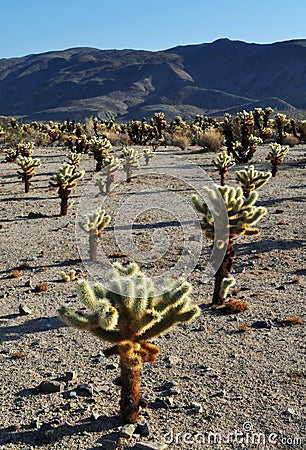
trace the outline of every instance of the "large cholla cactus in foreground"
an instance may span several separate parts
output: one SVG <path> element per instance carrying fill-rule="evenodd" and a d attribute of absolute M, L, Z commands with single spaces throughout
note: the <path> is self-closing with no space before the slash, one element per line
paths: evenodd
<path fill-rule="evenodd" d="M 138 421 L 139 415 L 139 407 L 145 405 L 140 397 L 140 370 L 143 362 L 155 362 L 160 350 L 157 346 L 146 341 L 163 333 L 175 325 L 190 321 L 200 313 L 199 307 L 193 305 L 189 297 L 191 286 L 188 282 L 181 280 L 172 280 L 167 282 L 163 293 L 159 294 L 155 291 L 154 282 L 148 277 L 141 273 L 137 264 L 131 264 L 124 267 L 118 264 L 114 265 L 109 289 L 100 284 L 90 285 L 87 281 L 81 280 L 78 285 L 78 295 L 85 305 L 90 309 L 91 313 L 85 313 L 72 312 L 65 307 L 59 309 L 59 318 L 70 326 L 83 330 L 87 330 L 100 339 L 114 345 L 104 351 L 105 356 L 119 355 L 120 361 L 121 375 L 119 381 L 121 388 L 120 411 L 123 423 L 134 423 Z"/>
<path fill-rule="evenodd" d="M 242 170 L 236 172 L 236 181 L 241 185 L 245 197 L 248 197 L 251 191 L 258 189 L 264 185 L 271 177 L 271 172 L 263 172 L 255 170 L 253 165 L 249 166 L 251 167 L 246 167 Z"/>
<path fill-rule="evenodd" d="M 77 172 L 76 173 L 75 168 L 73 165 L 65 164 L 63 166 L 57 174 L 54 174 L 49 182 L 51 188 L 58 188 L 58 193 L 61 200 L 60 215 L 63 216 L 67 215 L 69 207 L 71 207 L 73 203 L 72 201 L 68 203 L 69 197 L 73 188 L 77 186 L 77 181 L 83 178 L 85 170 Z"/>
<path fill-rule="evenodd" d="M 205 188 L 204 190 L 208 200 L 208 203 L 201 201 L 197 195 L 193 196 L 193 202 L 195 207 L 202 215 L 201 226 L 207 238 L 213 240 L 215 239 L 215 230 L 219 235 L 216 244 L 219 249 L 226 247 L 226 251 L 220 266 L 215 274 L 215 284 L 212 305 L 222 305 L 225 299 L 224 294 L 225 285 L 227 285 L 230 272 L 232 268 L 234 258 L 236 254 L 234 247 L 234 240 L 243 235 L 248 236 L 252 236 L 260 234 L 260 230 L 254 226 L 266 213 L 266 208 L 254 206 L 259 194 L 255 191 L 251 192 L 247 198 L 244 196 L 242 188 L 238 188 L 226 186 L 220 186 L 214 185 L 213 189 Z M 226 208 L 228 217 L 228 224 L 226 224 L 226 218 L 222 218 L 222 204 L 221 206 L 222 199 Z M 212 205 L 212 212 L 209 208 L 208 204 Z"/>
<path fill-rule="evenodd" d="M 26 157 L 21 156 L 17 157 L 16 162 L 20 167 L 23 171 L 18 171 L 19 177 L 20 178 L 24 181 L 25 187 L 25 193 L 28 193 L 30 189 L 30 180 L 34 177 L 36 169 L 40 167 L 41 163 L 39 159 L 34 159 L 30 156 Z"/>
<path fill-rule="evenodd" d="M 138 152 L 137 150 L 131 149 L 122 149 L 122 157 L 121 155 L 123 170 L 126 172 L 127 176 L 126 180 L 128 183 L 131 182 L 132 172 L 133 168 L 138 169 L 140 169 L 139 161 L 141 157 Z"/>
<path fill-rule="evenodd" d="M 232 159 L 230 155 L 225 151 L 221 152 L 217 155 L 217 157 L 212 161 L 217 171 L 218 169 L 221 179 L 221 186 L 224 186 L 225 182 L 225 178 L 227 173 L 229 169 L 235 165 L 235 163 Z"/>
<path fill-rule="evenodd" d="M 101 171 L 103 164 L 104 159 L 109 157 L 109 151 L 111 150 L 112 146 L 110 141 L 105 137 L 94 137 L 88 141 L 89 146 L 93 154 L 96 161 L 96 167 L 95 171 L 97 172 Z"/>
<path fill-rule="evenodd" d="M 285 157 L 289 151 L 289 147 L 287 146 L 282 147 L 280 144 L 276 143 L 272 143 L 269 145 L 271 150 L 268 155 L 266 159 L 271 161 L 272 167 L 272 177 L 275 177 L 278 171 L 278 167 L 283 161 Z"/>
<path fill-rule="evenodd" d="M 96 212 L 87 215 L 83 217 L 83 219 L 79 222 L 79 226 L 86 232 L 89 233 L 89 248 L 90 260 L 93 262 L 97 261 L 97 248 L 98 240 L 101 236 L 103 230 L 109 223 L 111 219 L 111 216 L 105 215 L 105 211 L 100 207 Z"/>

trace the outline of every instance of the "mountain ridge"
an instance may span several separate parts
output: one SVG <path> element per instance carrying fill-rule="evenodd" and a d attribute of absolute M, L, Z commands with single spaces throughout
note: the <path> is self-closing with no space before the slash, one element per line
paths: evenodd
<path fill-rule="evenodd" d="M 216 115 L 250 109 L 255 105 L 263 107 L 270 106 L 279 111 L 290 111 L 296 114 L 303 114 L 306 110 L 306 39 L 292 40 L 267 44 L 255 44 L 221 38 L 211 43 L 195 44 L 175 47 L 161 51 L 135 50 L 103 50 L 90 47 L 78 47 L 28 55 L 17 58 L 0 58 L 0 116 L 20 116 L 27 120 L 63 120 L 67 118 L 80 120 L 86 117 L 115 118 L 119 121 L 142 117 L 163 110 L 169 120 L 179 114 L 185 119 L 191 119 L 197 114 Z"/>

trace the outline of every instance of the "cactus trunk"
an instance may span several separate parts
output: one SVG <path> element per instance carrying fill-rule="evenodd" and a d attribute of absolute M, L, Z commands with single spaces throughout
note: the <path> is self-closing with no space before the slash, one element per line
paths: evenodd
<path fill-rule="evenodd" d="M 28 193 L 30 190 L 30 178 L 25 177 L 27 178 L 24 179 L 25 187 L 25 193 Z"/>
<path fill-rule="evenodd" d="M 95 172 L 100 172 L 102 170 L 102 166 L 103 160 L 101 158 L 97 158 L 96 169 L 95 167 Z"/>
<path fill-rule="evenodd" d="M 272 169 L 271 174 L 272 172 L 272 177 L 275 177 L 278 171 L 278 164 L 274 163 L 272 163 Z"/>
<path fill-rule="evenodd" d="M 121 391 L 120 408 L 120 412 L 121 420 L 125 423 L 136 423 L 139 419 L 140 389 L 140 369 L 133 369 L 125 365 L 122 361 L 120 362 L 121 368 Z"/>
<path fill-rule="evenodd" d="M 131 182 L 132 172 L 130 168 L 127 168 L 127 180 L 126 178 L 127 183 L 130 183 Z"/>
<path fill-rule="evenodd" d="M 98 239 L 99 237 L 96 231 L 96 230 L 92 229 L 94 230 L 90 230 L 89 240 L 90 246 L 90 260 L 94 262 L 98 261 L 97 260 L 97 249 Z"/>
<path fill-rule="evenodd" d="M 215 275 L 215 283 L 213 296 L 212 305 L 220 305 L 224 302 L 220 294 L 221 289 L 221 285 L 224 278 L 227 278 L 232 268 L 234 258 L 236 254 L 235 248 L 234 250 L 232 239 L 229 239 L 227 249 L 222 262 L 220 266 Z"/>
<path fill-rule="evenodd" d="M 68 199 L 70 194 L 70 190 L 60 188 L 59 191 L 59 197 L 61 198 L 60 213 L 61 216 L 66 216 L 68 213 Z"/>

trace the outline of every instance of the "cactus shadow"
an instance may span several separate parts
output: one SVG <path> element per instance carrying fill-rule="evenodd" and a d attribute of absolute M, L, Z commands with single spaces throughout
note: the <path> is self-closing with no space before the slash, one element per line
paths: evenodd
<path fill-rule="evenodd" d="M 282 239 L 261 239 L 263 240 L 253 242 L 243 243 L 236 243 L 235 246 L 238 255 L 247 255 L 251 252 L 258 252 L 265 253 L 269 252 L 273 250 L 289 250 L 298 248 L 302 248 L 306 246 L 306 240 L 300 239 L 292 239 L 288 240 Z"/>
<path fill-rule="evenodd" d="M 20 335 L 27 334 L 42 332 L 46 332 L 52 330 L 67 327 L 55 316 L 53 317 L 49 317 L 36 319 L 32 319 L 28 320 L 21 324 L 5 326 L 2 325 L 0 329 L 0 343 L 8 341 L 18 340 L 20 337 Z M 1 316 L 0 320 L 5 320 L 19 317 L 19 314 L 13 314 L 5 316 Z"/>
<path fill-rule="evenodd" d="M 55 444 L 65 438 L 65 437 L 72 438 L 83 433 L 94 433 L 106 431 L 111 431 L 98 440 L 100 441 L 96 443 L 98 444 L 106 439 L 118 441 L 118 433 L 110 430 L 112 430 L 120 425 L 119 419 L 116 417 L 101 416 L 96 420 L 89 418 L 82 419 L 78 423 L 71 425 L 67 423 L 59 426 L 53 426 L 51 422 L 44 423 L 37 429 L 32 428 L 36 425 L 30 424 L 23 424 L 20 430 L 15 431 L 13 426 L 0 429 L 0 444 L 21 443 L 28 445 L 35 445 L 35 447 L 45 447 L 49 444 Z M 91 447 L 91 450 L 101 448 L 101 446 Z"/>

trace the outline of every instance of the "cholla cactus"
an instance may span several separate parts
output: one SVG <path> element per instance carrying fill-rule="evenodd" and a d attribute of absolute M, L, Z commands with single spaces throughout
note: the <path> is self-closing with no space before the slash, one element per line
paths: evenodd
<path fill-rule="evenodd" d="M 6 149 L 6 162 L 14 162 L 18 156 L 18 151 L 17 149 L 13 149 L 9 148 L 10 149 Z"/>
<path fill-rule="evenodd" d="M 78 167 L 79 167 L 80 163 L 80 155 L 79 153 L 75 153 L 71 152 L 70 154 L 66 155 L 68 160 L 68 164 L 73 166 L 75 172 Z"/>
<path fill-rule="evenodd" d="M 103 194 L 109 194 L 111 185 L 114 181 L 116 172 L 122 169 L 122 164 L 120 159 L 116 157 L 109 157 L 104 159 L 101 174 L 107 178 L 104 182 L 103 178 L 99 178 L 96 183 L 99 187 L 100 193 Z M 105 192 L 104 190 L 105 187 Z"/>
<path fill-rule="evenodd" d="M 111 348 L 104 350 L 106 356 L 119 355 L 121 373 L 120 380 L 121 389 L 120 410 L 121 419 L 125 423 L 134 423 L 138 421 L 140 406 L 144 406 L 140 396 L 140 370 L 144 362 L 155 362 L 160 350 L 157 346 L 146 341 L 158 336 L 177 324 L 187 322 L 199 315 L 200 311 L 199 307 L 192 304 L 190 297 L 191 286 L 188 282 L 181 280 L 171 280 L 165 286 L 164 293 L 160 294 L 156 292 L 153 281 L 140 271 L 137 264 L 131 264 L 124 267 L 116 263 L 113 267 L 110 289 L 98 283 L 92 286 L 85 280 L 81 280 L 78 284 L 78 294 L 83 303 L 93 312 L 89 313 L 72 312 L 65 307 L 59 309 L 59 317 L 68 325 L 81 330 L 87 330 L 101 340 L 114 344 Z"/>
<path fill-rule="evenodd" d="M 83 178 L 85 173 L 84 169 L 83 171 L 76 172 L 74 166 L 65 163 L 57 174 L 54 174 L 49 182 L 51 188 L 58 188 L 58 193 L 61 200 L 60 213 L 61 217 L 67 215 L 69 207 L 73 206 L 73 201 L 68 202 L 69 197 L 73 188 L 77 186 L 77 181 Z"/>
<path fill-rule="evenodd" d="M 278 113 L 275 116 L 275 122 L 278 133 L 278 142 L 281 146 L 283 144 L 284 136 L 284 131 L 285 127 L 289 121 L 287 118 L 286 114 Z"/>
<path fill-rule="evenodd" d="M 154 152 L 150 149 L 144 149 L 143 154 L 145 161 L 147 167 L 149 164 L 150 159 L 154 157 L 155 157 L 155 156 Z"/>
<path fill-rule="evenodd" d="M 233 167 L 235 164 L 230 155 L 225 151 L 221 152 L 217 155 L 217 156 L 212 162 L 217 170 L 218 170 L 221 177 L 221 186 L 224 186 L 225 182 L 225 178 L 229 168 Z"/>
<path fill-rule="evenodd" d="M 97 248 L 98 240 L 101 236 L 103 230 L 109 223 L 111 219 L 111 216 L 105 215 L 105 211 L 100 207 L 96 212 L 87 215 L 83 217 L 82 221 L 79 222 L 79 226 L 86 232 L 89 233 L 90 259 L 94 263 L 97 259 Z"/>
<path fill-rule="evenodd" d="M 96 161 L 97 161 L 96 166 L 96 172 L 97 172 L 101 171 L 103 164 L 104 159 L 109 157 L 109 151 L 111 150 L 112 146 L 110 141 L 105 137 L 94 137 L 88 141 L 88 143 Z"/>
<path fill-rule="evenodd" d="M 60 273 L 62 280 L 66 282 L 70 282 L 75 280 L 75 276 L 76 272 L 73 268 L 68 274 L 64 271 L 63 271 Z"/>
<path fill-rule="evenodd" d="M 141 157 L 138 152 L 137 150 L 131 149 L 122 149 L 122 158 L 121 156 L 122 162 L 122 166 L 127 175 L 127 179 L 126 180 L 128 183 L 131 182 L 132 173 L 132 169 L 135 168 L 136 169 L 140 169 L 140 166 L 138 162 L 139 161 Z"/>
<path fill-rule="evenodd" d="M 220 250 L 226 246 L 226 251 L 222 262 L 215 275 L 215 285 L 212 304 L 217 305 L 223 304 L 224 300 L 222 297 L 222 284 L 224 279 L 227 279 L 232 268 L 234 258 L 236 254 L 234 247 L 234 240 L 243 235 L 248 236 L 260 235 L 260 230 L 254 226 L 266 213 L 266 208 L 254 206 L 259 194 L 255 191 L 251 192 L 247 199 L 243 194 L 243 190 L 239 187 L 219 186 L 215 185 L 212 189 L 208 188 L 204 189 L 209 201 L 213 205 L 214 213 L 213 215 L 207 203 L 201 201 L 196 195 L 192 197 L 195 208 L 203 215 L 201 225 L 205 234 L 208 239 L 214 240 L 215 236 L 215 224 L 218 229 L 223 230 L 223 234 L 220 232 L 219 240 L 215 243 Z M 215 223 L 215 217 L 222 222 L 222 217 L 220 217 L 221 205 L 220 193 L 228 214 L 228 225 L 220 223 Z"/>
<path fill-rule="evenodd" d="M 289 150 L 289 147 L 287 146 L 282 147 L 281 145 L 276 143 L 273 143 L 269 145 L 271 149 L 266 159 L 271 161 L 272 167 L 272 177 L 275 177 L 278 171 L 278 167 L 283 161 L 285 157 Z"/>
<path fill-rule="evenodd" d="M 33 155 L 33 150 L 35 145 L 34 142 L 29 141 L 29 142 L 18 143 L 17 146 L 17 152 L 19 155 L 27 157 Z"/>
<path fill-rule="evenodd" d="M 249 167 L 245 167 L 244 170 L 238 171 L 236 173 L 236 181 L 241 184 L 243 191 L 245 197 L 248 197 L 250 193 L 254 190 L 258 189 L 264 185 L 271 177 L 271 172 L 262 172 L 255 170 L 253 164 Z"/>
<path fill-rule="evenodd" d="M 26 157 L 22 156 L 20 156 L 16 159 L 16 163 L 21 167 L 22 171 L 18 171 L 19 177 L 20 178 L 24 181 L 25 187 L 25 193 L 28 193 L 30 189 L 30 180 L 34 177 L 36 169 L 41 166 L 41 163 L 39 159 L 34 159 L 30 156 Z"/>

